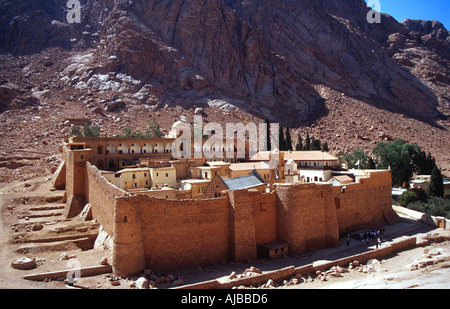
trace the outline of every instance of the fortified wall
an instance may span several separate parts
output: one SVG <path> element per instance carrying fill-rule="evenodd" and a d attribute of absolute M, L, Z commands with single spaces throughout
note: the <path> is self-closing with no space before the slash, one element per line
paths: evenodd
<path fill-rule="evenodd" d="M 276 243 L 285 244 L 291 254 L 299 254 L 339 245 L 339 238 L 343 233 L 394 223 L 398 218 L 391 205 L 391 171 L 369 171 L 367 175 L 350 184 L 334 186 L 330 183 L 275 184 L 270 194 L 254 190 L 229 190 L 219 198 L 171 200 L 127 192 L 117 187 L 102 176 L 94 157 L 102 150 L 111 148 L 105 141 L 105 145 L 95 145 L 94 152 L 84 144 L 73 143 L 63 148 L 64 166 L 55 177 L 55 184 L 65 185 L 67 204 L 65 211 L 68 218 L 78 215 L 86 204 L 90 204 L 92 216 L 112 239 L 111 258 L 114 273 L 121 276 L 129 276 L 140 273 L 146 268 L 163 270 L 171 268 L 195 266 L 224 261 L 250 261 L 258 258 L 259 248 L 263 244 Z"/>
<path fill-rule="evenodd" d="M 199 200 L 172 200 L 160 199 L 141 194 L 130 194 L 116 187 L 104 178 L 96 167 L 86 161 L 86 200 L 91 206 L 93 217 L 113 239 L 112 258 L 113 269 L 116 274 L 126 276 L 137 274 L 146 268 L 163 269 L 201 265 L 214 262 L 229 261 L 248 261 L 258 259 L 258 245 L 274 242 L 288 243 L 289 253 L 298 254 L 339 245 L 339 233 L 347 232 L 355 228 L 384 225 L 394 216 L 390 201 L 386 198 L 390 191 L 389 171 L 372 172 L 371 177 L 346 188 L 345 192 L 341 192 L 341 186 L 334 187 L 330 184 L 279 184 L 271 193 L 264 193 L 254 190 L 244 190 L 228 191 L 226 195 L 219 198 Z M 336 197 L 341 199 L 338 209 L 335 201 Z"/>

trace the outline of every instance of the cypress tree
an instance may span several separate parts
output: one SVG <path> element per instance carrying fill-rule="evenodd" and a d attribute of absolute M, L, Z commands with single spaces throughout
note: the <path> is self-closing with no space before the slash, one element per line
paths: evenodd
<path fill-rule="evenodd" d="M 426 165 L 425 163 L 426 169 L 424 174 L 428 175 L 432 175 L 431 174 L 436 164 L 435 161 L 436 160 L 432 157 L 430 152 L 428 152 L 428 154 L 426 158 Z"/>
<path fill-rule="evenodd" d="M 292 141 L 290 133 L 290 128 L 288 123 L 286 123 L 286 145 L 285 150 L 290 150 L 292 151 L 293 149 L 292 145 Z"/>
<path fill-rule="evenodd" d="M 444 191 L 443 180 L 441 172 L 436 165 L 433 168 L 431 175 L 429 190 L 429 195 L 431 196 L 440 197 L 444 197 Z"/>
<path fill-rule="evenodd" d="M 321 143 L 320 139 L 318 139 L 312 138 L 310 149 L 311 150 L 321 150 Z"/>
<path fill-rule="evenodd" d="M 307 136 L 306 137 L 304 150 L 308 151 L 311 150 L 311 140 L 309 134 L 309 132 L 307 132 Z"/>
<path fill-rule="evenodd" d="M 283 126 L 280 125 L 279 130 L 279 150 L 281 151 L 285 150 L 286 143 L 285 141 L 284 134 L 284 130 Z"/>
<path fill-rule="evenodd" d="M 266 131 L 266 150 L 270 151 L 271 149 L 271 137 L 270 126 L 270 122 L 268 118 L 267 119 L 266 117 L 265 122 L 267 126 Z"/>
<path fill-rule="evenodd" d="M 299 132 L 298 137 L 298 141 L 296 146 L 296 150 L 298 151 L 302 151 L 303 149 L 303 144 L 301 135 Z"/>
<path fill-rule="evenodd" d="M 368 166 L 367 164 L 367 169 L 376 169 L 376 165 L 373 159 L 371 158 L 373 157 L 369 157 L 367 162 Z"/>

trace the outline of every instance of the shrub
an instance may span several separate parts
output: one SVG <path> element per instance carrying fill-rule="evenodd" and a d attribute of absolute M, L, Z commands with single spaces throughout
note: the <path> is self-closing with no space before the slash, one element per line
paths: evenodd
<path fill-rule="evenodd" d="M 417 201 L 412 203 L 411 203 L 407 205 L 407 208 L 413 210 L 424 213 L 428 213 L 427 204 Z"/>
<path fill-rule="evenodd" d="M 438 216 L 447 217 L 450 213 L 450 200 L 442 198 L 435 197 L 431 197 L 428 201 L 428 206 L 430 210 L 430 215 L 434 216 Z"/>
<path fill-rule="evenodd" d="M 411 191 L 406 191 L 401 195 L 399 196 L 398 201 L 400 205 L 405 207 L 409 204 L 417 201 L 418 199 L 415 193 Z"/>
<path fill-rule="evenodd" d="M 434 197 L 429 198 L 427 204 L 419 201 L 415 201 L 407 204 L 407 208 L 434 216 L 438 216 L 445 217 L 450 219 L 450 200 L 442 198 Z"/>

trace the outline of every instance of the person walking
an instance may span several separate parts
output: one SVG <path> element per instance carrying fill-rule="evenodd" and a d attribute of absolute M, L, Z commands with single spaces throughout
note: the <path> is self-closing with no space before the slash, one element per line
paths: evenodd
<path fill-rule="evenodd" d="M 347 235 L 347 239 L 346 237 L 347 242 L 347 246 L 349 246 L 350 239 L 350 235 L 348 233 Z"/>

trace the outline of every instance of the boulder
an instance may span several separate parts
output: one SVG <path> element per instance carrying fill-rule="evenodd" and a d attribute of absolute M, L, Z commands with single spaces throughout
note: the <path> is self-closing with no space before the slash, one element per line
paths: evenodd
<path fill-rule="evenodd" d="M 146 277 L 141 277 L 136 280 L 136 287 L 139 289 L 149 289 L 149 282 Z"/>
<path fill-rule="evenodd" d="M 101 114 L 105 113 L 104 112 L 103 108 L 99 107 L 93 107 L 90 111 L 92 113 Z"/>
<path fill-rule="evenodd" d="M 114 111 L 117 107 L 117 106 L 116 102 L 111 102 L 107 104 L 105 108 L 105 110 L 110 112 Z"/>
<path fill-rule="evenodd" d="M 28 270 L 36 268 L 36 263 L 35 259 L 29 258 L 22 258 L 12 261 L 11 266 L 16 269 L 23 270 Z"/>

